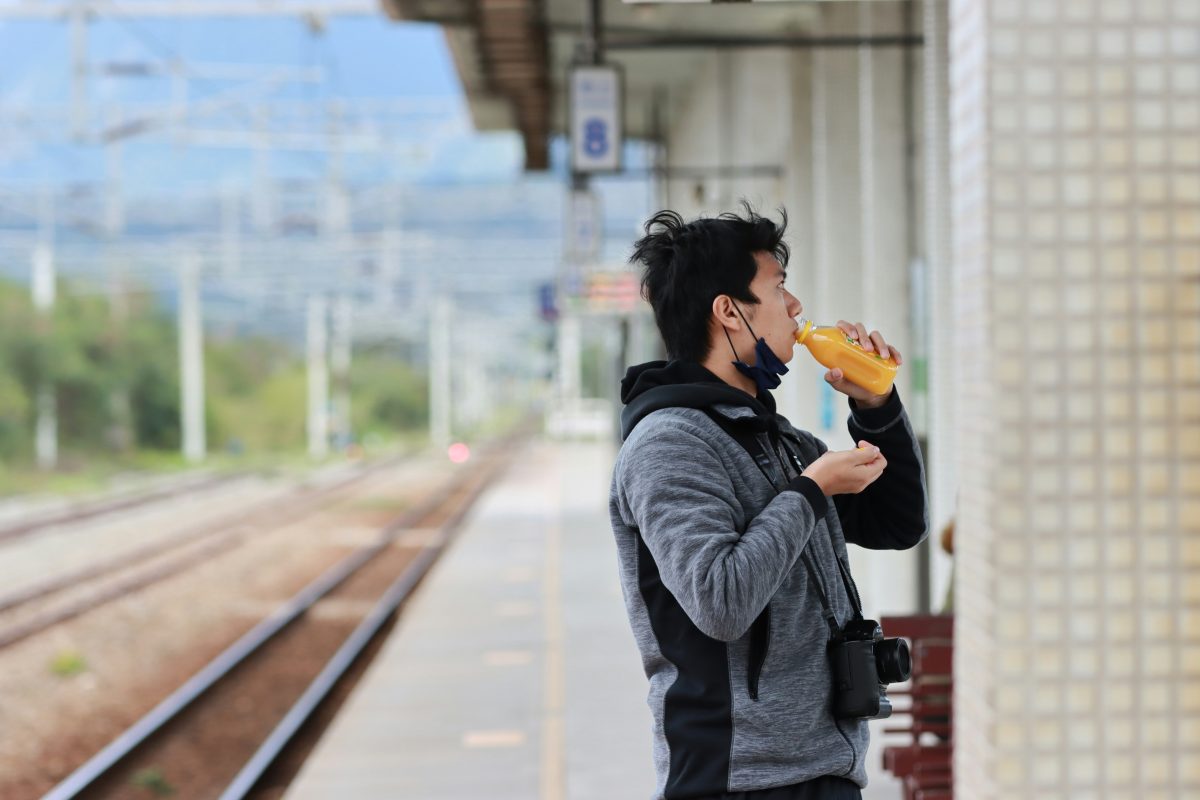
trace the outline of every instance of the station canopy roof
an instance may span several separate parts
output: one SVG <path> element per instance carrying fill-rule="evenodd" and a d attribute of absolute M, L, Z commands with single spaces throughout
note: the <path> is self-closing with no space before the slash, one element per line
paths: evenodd
<path fill-rule="evenodd" d="M 518 130 L 524 138 L 527 170 L 548 168 L 548 138 L 564 131 L 567 119 L 566 88 L 569 66 L 580 58 L 580 46 L 584 39 L 588 0 L 381 0 L 389 17 L 397 20 L 424 21 L 442 24 L 477 130 Z M 602 0 L 605 61 L 623 66 L 625 136 L 636 138 L 656 138 L 652 109 L 656 95 L 676 100 L 686 91 L 704 54 L 714 47 L 785 41 L 810 34 L 820 12 L 815 2 L 706 3 L 702 2 L 623 3 Z"/>

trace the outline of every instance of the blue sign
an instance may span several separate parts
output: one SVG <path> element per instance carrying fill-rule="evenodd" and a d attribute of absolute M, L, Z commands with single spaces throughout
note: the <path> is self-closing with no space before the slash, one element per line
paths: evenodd
<path fill-rule="evenodd" d="M 832 386 L 826 382 L 822 382 L 821 411 L 821 419 L 822 425 L 825 430 L 832 430 L 834 426 L 834 405 L 836 392 Z"/>
<path fill-rule="evenodd" d="M 584 150 L 590 156 L 598 158 L 603 157 L 609 148 L 607 130 L 607 122 L 599 118 L 590 118 L 584 122 Z"/>
<path fill-rule="evenodd" d="M 559 316 L 556 287 L 553 283 L 545 283 L 540 285 L 538 290 L 539 300 L 539 310 L 541 318 L 545 321 L 550 322 L 556 322 Z"/>
<path fill-rule="evenodd" d="M 622 107 L 623 94 L 620 70 L 613 65 L 575 65 L 570 70 L 570 110 L 571 168 L 576 173 L 610 172 L 619 171 L 623 136 Z"/>

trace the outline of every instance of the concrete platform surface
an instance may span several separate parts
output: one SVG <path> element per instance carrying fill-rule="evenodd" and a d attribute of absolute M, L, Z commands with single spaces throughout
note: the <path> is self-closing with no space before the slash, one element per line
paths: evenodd
<path fill-rule="evenodd" d="M 641 800 L 653 793 L 649 710 L 645 705 L 646 683 L 625 615 L 616 574 L 616 555 L 607 517 L 607 494 L 614 448 L 606 444 L 542 442 L 529 446 L 475 505 L 454 542 L 410 602 L 395 630 L 285 796 L 289 800 Z M 873 774 L 867 799 L 898 800 L 901 792 L 889 776 Z M 872 747 L 871 763 L 877 765 L 879 748 Z"/>

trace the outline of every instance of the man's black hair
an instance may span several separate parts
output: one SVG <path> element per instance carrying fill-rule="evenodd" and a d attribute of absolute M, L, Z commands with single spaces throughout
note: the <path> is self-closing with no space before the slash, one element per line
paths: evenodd
<path fill-rule="evenodd" d="M 780 209 L 781 220 L 778 224 L 760 215 L 747 203 L 743 203 L 744 217 L 728 211 L 714 218 L 698 218 L 686 224 L 678 213 L 668 210 L 659 211 L 645 225 L 646 235 L 637 241 L 630 261 L 643 265 L 641 287 L 643 296 L 650 302 L 669 358 L 697 362 L 707 357 L 709 350 L 709 324 L 714 298 L 723 294 L 745 303 L 756 304 L 760 301 L 749 289 L 757 271 L 756 252 L 769 252 L 786 268 L 790 251 L 783 238 L 787 222 L 786 210 Z"/>

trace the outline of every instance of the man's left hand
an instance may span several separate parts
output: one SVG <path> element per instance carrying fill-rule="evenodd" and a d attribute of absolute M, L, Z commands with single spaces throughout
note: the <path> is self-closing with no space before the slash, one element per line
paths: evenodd
<path fill-rule="evenodd" d="M 903 363 L 901 354 L 895 347 L 888 344 L 882 335 L 877 331 L 868 332 L 863 323 L 853 323 L 839 319 L 837 326 L 849 337 L 856 340 L 865 351 L 878 353 L 884 359 L 893 358 L 898 366 Z M 854 399 L 860 408 L 873 408 L 881 406 L 886 402 L 894 388 L 882 395 L 877 395 L 847 380 L 840 368 L 833 368 L 826 373 L 825 380 L 836 390 Z"/>

